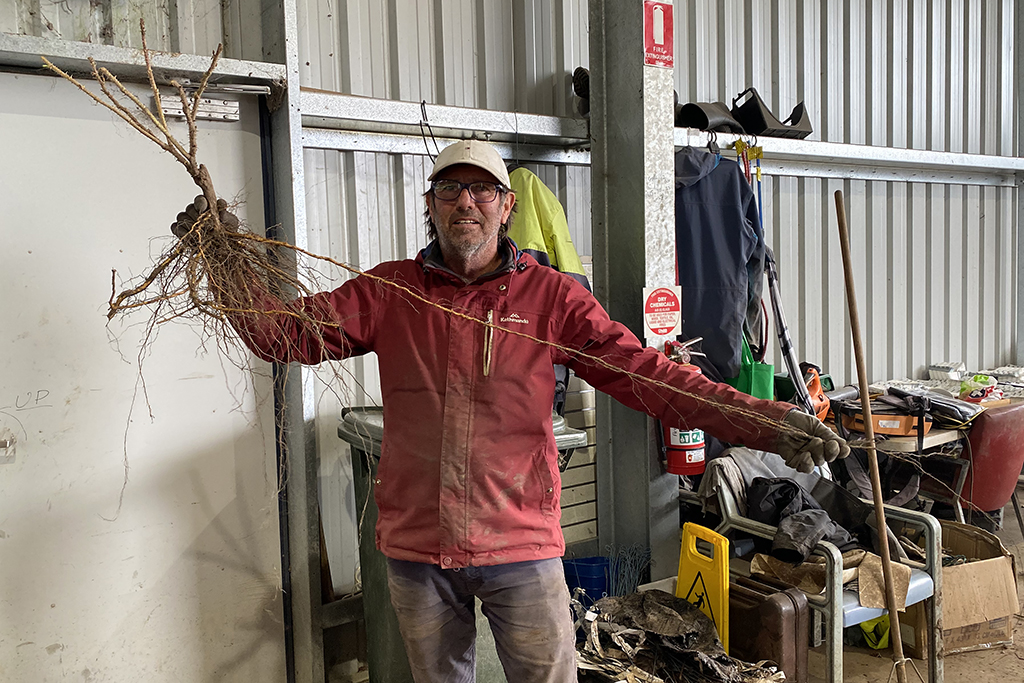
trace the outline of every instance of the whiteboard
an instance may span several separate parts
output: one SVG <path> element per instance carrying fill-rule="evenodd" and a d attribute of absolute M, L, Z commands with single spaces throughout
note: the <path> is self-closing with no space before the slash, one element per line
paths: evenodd
<path fill-rule="evenodd" d="M 68 84 L 52 77 L 0 74 L 0 372 L 0 437 L 14 442 L 0 453 L 0 681 L 283 681 L 284 647 L 271 385 L 268 367 L 257 362 L 255 376 L 238 368 L 213 347 L 203 348 L 196 328 L 182 322 L 162 326 L 144 363 L 145 396 L 140 392 L 138 359 L 144 314 L 108 326 L 105 315 L 113 268 L 122 276 L 141 273 L 166 244 L 170 220 L 198 192 L 179 164 Z M 201 124 L 200 156 L 210 168 L 221 195 L 248 201 L 242 216 L 262 226 L 260 151 L 255 100 L 242 100 L 242 122 Z"/>

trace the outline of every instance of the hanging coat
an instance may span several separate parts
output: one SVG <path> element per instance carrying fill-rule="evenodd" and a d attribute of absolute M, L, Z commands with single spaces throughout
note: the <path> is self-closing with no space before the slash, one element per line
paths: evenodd
<path fill-rule="evenodd" d="M 547 265 L 574 278 L 591 291 L 591 287 L 571 238 L 564 210 L 555 194 L 532 171 L 519 167 L 510 172 L 511 189 L 515 192 L 517 210 L 508 235 L 522 251 L 531 255 L 542 265 Z"/>
<path fill-rule="evenodd" d="M 516 193 L 516 212 L 507 236 L 524 252 L 531 255 L 542 265 L 548 266 L 568 275 L 582 284 L 588 291 L 592 289 L 569 233 L 567 219 L 562 206 L 555 194 L 532 171 L 519 167 L 510 172 L 511 189 Z M 569 380 L 568 368 L 557 364 L 554 368 L 556 382 L 554 390 L 553 406 L 556 413 L 563 414 Z"/>
<path fill-rule="evenodd" d="M 743 333 L 755 341 L 759 341 L 762 322 L 761 299 L 763 282 L 765 247 L 753 193 L 738 164 L 701 149 L 683 147 L 675 155 L 676 244 L 678 276 L 682 291 L 683 335 L 687 338 L 704 337 L 702 349 L 723 378 L 739 376 Z"/>

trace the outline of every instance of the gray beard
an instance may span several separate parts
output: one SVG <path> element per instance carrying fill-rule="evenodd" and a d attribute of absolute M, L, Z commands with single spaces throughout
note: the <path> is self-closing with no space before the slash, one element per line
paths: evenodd
<path fill-rule="evenodd" d="M 442 254 L 447 257 L 453 257 L 463 261 L 468 261 L 486 246 L 487 242 L 479 243 L 455 242 L 451 241 L 442 233 L 438 230 L 438 242 L 441 248 Z"/>

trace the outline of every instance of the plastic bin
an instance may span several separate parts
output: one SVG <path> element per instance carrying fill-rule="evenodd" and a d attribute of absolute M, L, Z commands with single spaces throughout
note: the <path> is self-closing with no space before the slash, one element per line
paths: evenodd
<path fill-rule="evenodd" d="M 1024 402 L 1008 406 L 987 409 L 972 422 L 968 438 L 969 448 L 965 448 L 963 456 L 972 462 L 962 490 L 963 499 L 971 508 L 985 512 L 1000 511 L 1009 502 L 1017 484 L 1017 478 L 1024 465 Z"/>
<path fill-rule="evenodd" d="M 580 587 L 586 592 L 586 597 L 583 601 L 584 605 L 588 607 L 602 597 L 608 594 L 610 584 L 609 567 L 609 558 L 601 556 L 578 558 L 564 558 L 563 563 L 566 582 L 571 596 L 575 588 Z"/>
<path fill-rule="evenodd" d="M 338 436 L 350 444 L 354 479 L 354 491 L 358 511 L 369 496 L 359 538 L 360 573 L 362 582 L 364 620 L 366 628 L 367 661 L 371 683 L 412 683 L 413 679 L 394 611 L 391 605 L 387 579 L 387 564 L 385 556 L 375 547 L 375 528 L 378 516 L 378 510 L 370 490 L 370 479 L 376 475 L 383 435 L 383 412 L 375 408 L 348 408 L 343 410 L 341 423 L 338 428 Z"/>

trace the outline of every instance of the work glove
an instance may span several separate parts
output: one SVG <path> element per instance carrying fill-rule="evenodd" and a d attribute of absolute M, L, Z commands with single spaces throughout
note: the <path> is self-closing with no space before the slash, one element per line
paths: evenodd
<path fill-rule="evenodd" d="M 803 473 L 810 473 L 814 467 L 849 455 L 850 450 L 846 442 L 813 415 L 794 409 L 785 415 L 782 422 L 791 429 L 780 433 L 776 446 L 776 451 L 785 461 L 787 465 Z"/>
<path fill-rule="evenodd" d="M 196 196 L 192 203 L 187 206 L 184 211 L 180 212 L 171 226 L 171 232 L 180 239 L 190 232 L 200 215 L 208 209 L 209 204 L 205 196 L 200 194 Z M 231 229 L 236 229 L 239 225 L 239 219 L 227 209 L 227 201 L 218 198 L 217 205 L 221 224 Z"/>

